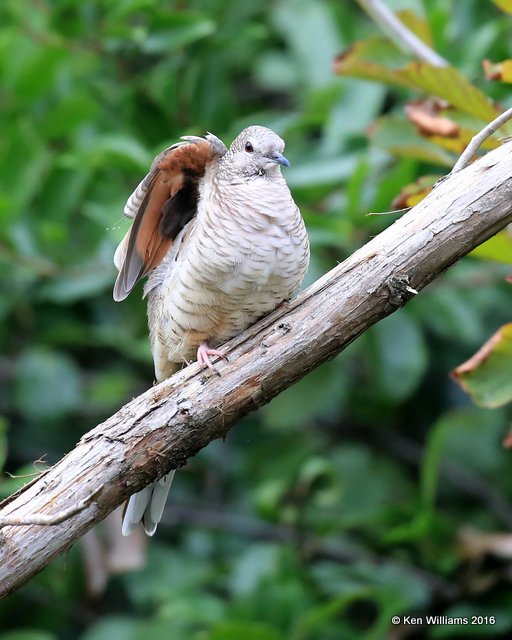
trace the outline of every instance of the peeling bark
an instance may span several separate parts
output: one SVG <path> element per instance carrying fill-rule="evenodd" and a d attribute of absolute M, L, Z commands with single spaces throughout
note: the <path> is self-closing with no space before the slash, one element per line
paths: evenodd
<path fill-rule="evenodd" d="M 195 363 L 126 404 L 116 414 L 83 436 L 78 445 L 59 462 L 0 504 L 0 597 L 17 589 L 127 498 L 157 477 L 179 466 L 214 439 L 225 436 L 236 420 L 266 403 L 324 361 L 336 355 L 374 323 L 395 311 L 455 262 L 512 221 L 512 144 L 506 144 L 462 171 L 447 177 L 425 200 L 290 302 L 272 313 L 223 347 L 230 361 L 215 363 L 221 377 L 200 371 Z M 32 524 L 41 516 L 56 516 L 69 515 L 64 521 L 54 525 Z"/>

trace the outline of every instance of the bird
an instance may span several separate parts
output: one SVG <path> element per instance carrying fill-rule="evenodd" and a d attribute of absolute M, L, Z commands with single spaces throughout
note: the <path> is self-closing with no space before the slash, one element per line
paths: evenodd
<path fill-rule="evenodd" d="M 119 272 L 113 290 L 114 300 L 120 302 L 126 298 L 140 279 L 147 276 L 143 292 L 147 302 L 148 328 L 157 384 L 190 362 L 197 361 L 202 368 L 217 371 L 211 359 L 226 358 L 219 347 L 291 297 L 302 281 L 309 265 L 310 246 L 304 221 L 280 170 L 290 164 L 284 155 L 285 142 L 271 129 L 255 125 L 244 129 L 228 148 L 216 135 L 185 136 L 155 157 L 148 173 L 128 199 L 123 213 L 134 221 L 115 252 L 114 263 Z M 148 536 L 153 535 L 161 518 L 174 475 L 172 471 L 129 498 L 123 519 L 122 534 L 129 535 L 141 522 Z"/>

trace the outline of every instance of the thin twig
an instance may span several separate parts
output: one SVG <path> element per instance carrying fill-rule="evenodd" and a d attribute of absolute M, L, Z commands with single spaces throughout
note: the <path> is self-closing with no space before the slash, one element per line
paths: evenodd
<path fill-rule="evenodd" d="M 382 0 L 357 0 L 360 5 L 368 14 L 388 35 L 399 48 L 407 53 L 411 53 L 421 60 L 435 66 L 443 67 L 450 66 L 447 61 L 415 35 L 408 27 L 404 25 Z M 450 173 L 453 174 L 467 167 L 480 146 L 502 126 L 512 119 L 512 107 L 498 116 L 473 137 L 471 141 L 459 158 Z"/>
<path fill-rule="evenodd" d="M 509 108 L 484 127 L 481 131 L 474 136 L 455 164 L 450 173 L 453 174 L 463 169 L 469 165 L 473 157 L 481 145 L 502 126 L 512 119 L 512 108 Z"/>
<path fill-rule="evenodd" d="M 397 214 L 403 214 L 407 212 L 411 209 L 412 209 L 412 205 L 408 207 L 402 208 L 400 209 L 381 212 L 369 212 L 364 215 L 368 216 L 381 216 Z"/>
<path fill-rule="evenodd" d="M 382 0 L 358 0 L 359 4 L 366 12 L 388 35 L 399 48 L 406 53 L 411 54 L 423 61 L 437 67 L 445 67 L 450 66 L 449 62 L 441 56 L 413 33 L 408 27 L 404 25 Z"/>
<path fill-rule="evenodd" d="M 76 515 L 85 509 L 90 503 L 90 501 L 96 492 L 88 496 L 79 503 L 67 509 L 61 511 L 55 514 L 36 514 L 25 516 L 6 516 L 0 518 L 0 528 L 8 526 L 26 526 L 30 525 L 51 526 L 57 525 Z"/>

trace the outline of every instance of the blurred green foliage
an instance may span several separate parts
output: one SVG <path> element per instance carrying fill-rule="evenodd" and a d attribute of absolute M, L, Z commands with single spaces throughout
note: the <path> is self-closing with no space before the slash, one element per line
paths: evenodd
<path fill-rule="evenodd" d="M 31 473 L 34 460 L 57 461 L 85 432 L 153 383 L 153 372 L 140 289 L 120 306 L 111 301 L 113 250 L 128 227 L 122 216 L 123 204 L 157 152 L 183 134 L 213 131 L 228 143 L 243 126 L 256 123 L 271 126 L 285 138 L 292 166 L 285 174 L 308 224 L 313 250 L 309 283 L 392 222 L 392 216 L 365 216 L 366 212 L 390 210 L 393 198 L 420 176 L 442 173 L 457 156 L 416 135 L 419 152 L 394 155 L 412 133 L 403 116 L 405 100 L 419 95 L 412 89 L 333 75 L 334 57 L 358 41 L 382 35 L 354 2 L 331 0 L 189 0 L 4 0 L 0 6 L 0 335 L 0 464 L 12 474 Z M 490 549 L 484 554 L 462 550 L 461 533 L 469 526 L 480 532 L 507 531 L 512 527 L 510 456 L 502 447 L 511 408 L 489 411 L 475 408 L 447 375 L 511 317 L 512 289 L 503 279 L 510 269 L 505 263 L 467 258 L 397 313 L 377 325 L 344 352 L 235 428 L 226 442 L 210 445 L 178 476 L 164 523 L 150 544 L 145 568 L 109 578 L 105 592 L 91 596 L 80 544 L 0 605 L 0 640 L 138 640 L 147 637 L 201 640 L 329 640 L 388 637 L 391 615 L 495 615 L 497 624 L 480 627 L 445 625 L 400 630 L 403 638 L 509 637 L 512 627 L 509 559 Z M 482 58 L 498 61 L 512 57 L 511 19 L 489 1 L 420 0 L 400 3 L 427 19 L 435 49 L 477 87 L 505 107 L 511 104 L 508 86 L 483 80 Z M 2 476 L 0 493 L 5 496 L 25 480 Z M 384 130 L 383 118 L 397 125 Z"/>

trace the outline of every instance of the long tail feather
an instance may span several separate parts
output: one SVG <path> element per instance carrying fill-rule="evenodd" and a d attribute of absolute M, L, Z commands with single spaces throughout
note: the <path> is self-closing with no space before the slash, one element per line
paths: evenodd
<path fill-rule="evenodd" d="M 153 536 L 162 517 L 165 505 L 175 472 L 174 470 L 168 474 L 146 487 L 141 491 L 131 496 L 124 515 L 122 527 L 122 534 L 126 536 L 130 535 L 142 521 L 146 535 Z"/>

